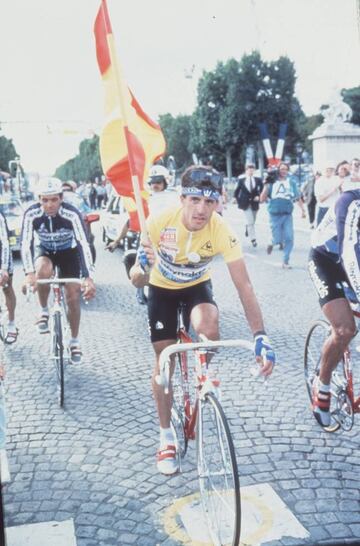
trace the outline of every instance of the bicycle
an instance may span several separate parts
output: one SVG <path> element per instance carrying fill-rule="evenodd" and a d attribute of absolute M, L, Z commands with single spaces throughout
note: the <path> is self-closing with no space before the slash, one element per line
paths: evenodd
<path fill-rule="evenodd" d="M 50 337 L 50 358 L 55 365 L 59 391 L 59 404 L 62 409 L 64 407 L 65 391 L 64 369 L 65 365 L 65 361 L 69 362 L 70 356 L 68 353 L 68 335 L 69 329 L 63 288 L 66 283 L 70 283 L 83 284 L 79 278 L 59 278 L 57 268 L 55 268 L 55 273 L 53 278 L 47 279 L 38 279 L 36 284 L 50 285 L 52 290 L 53 300 L 49 315 Z"/>
<path fill-rule="evenodd" d="M 228 422 L 219 399 L 220 379 L 211 376 L 209 369 L 209 355 L 219 347 L 238 347 L 253 350 L 252 343 L 242 340 L 211 341 L 203 338 L 201 342 L 193 342 L 185 327 L 180 312 L 180 326 L 178 332 L 178 342 L 163 350 L 160 357 L 160 374 L 156 381 L 165 388 L 165 393 L 170 393 L 170 375 L 172 366 L 172 392 L 173 398 L 171 414 L 171 426 L 175 435 L 179 467 L 181 472 L 181 462 L 186 454 L 189 440 L 196 439 L 197 467 L 201 502 L 210 535 L 215 545 L 228 545 L 236 546 L 240 543 L 241 515 L 240 485 L 235 450 Z M 194 394 L 192 399 L 190 392 L 188 357 L 188 351 L 195 351 L 195 369 Z M 176 357 L 171 366 L 171 358 L 175 353 Z"/>
<path fill-rule="evenodd" d="M 329 427 L 322 427 L 328 432 L 335 432 L 341 428 L 346 431 L 350 431 L 354 423 L 354 413 L 360 413 L 360 394 L 356 397 L 354 391 L 353 368 L 353 363 L 354 357 L 351 356 L 350 346 L 348 346 L 344 352 L 343 357 L 332 374 L 330 387 L 331 397 L 330 414 L 331 412 L 331 421 Z M 320 319 L 315 321 L 311 326 L 306 338 L 304 356 L 304 369 L 306 385 L 311 404 L 312 402 L 312 384 L 315 378 L 320 373 L 321 351 L 324 343 L 331 333 L 331 325 L 325 320 Z M 353 313 L 356 318 L 360 318 L 360 312 L 353 308 Z M 359 348 L 355 348 L 355 353 L 359 353 Z"/>

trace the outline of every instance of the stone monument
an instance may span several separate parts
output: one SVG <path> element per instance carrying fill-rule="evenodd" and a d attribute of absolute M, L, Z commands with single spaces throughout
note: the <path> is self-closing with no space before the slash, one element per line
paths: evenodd
<path fill-rule="evenodd" d="M 325 168 L 327 164 L 332 163 L 336 166 L 340 162 L 344 160 L 350 161 L 356 157 L 360 158 L 360 127 L 351 123 L 352 111 L 349 105 L 344 102 L 339 89 L 333 91 L 329 107 L 323 111 L 324 121 L 322 125 L 317 128 L 309 138 L 313 141 L 313 158 L 314 168 L 321 171 Z"/>

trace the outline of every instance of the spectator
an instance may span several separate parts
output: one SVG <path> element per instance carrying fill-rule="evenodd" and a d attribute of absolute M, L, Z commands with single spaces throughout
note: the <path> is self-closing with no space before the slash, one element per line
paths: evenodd
<path fill-rule="evenodd" d="M 263 183 L 261 178 L 255 176 L 255 165 L 249 163 L 246 167 L 245 175 L 239 176 L 237 186 L 234 193 L 234 197 L 240 209 L 244 211 L 246 225 L 245 230 L 245 237 L 249 236 L 252 244 L 255 248 L 257 245 L 255 227 L 256 216 L 259 208 L 260 198 L 263 188 Z"/>
<path fill-rule="evenodd" d="M 351 163 L 351 166 L 347 163 L 343 163 L 339 165 L 338 169 L 339 171 L 338 176 L 344 180 L 341 187 L 342 191 L 360 189 L 360 159 L 354 158 Z"/>
<path fill-rule="evenodd" d="M 338 198 L 340 194 L 340 188 L 343 180 L 340 180 L 338 176 L 335 176 L 335 169 L 332 163 L 328 163 L 325 170 L 325 175 L 321 176 L 316 182 L 314 191 L 318 206 L 317 219 L 317 226 L 319 224 L 329 208 Z"/>
<path fill-rule="evenodd" d="M 105 187 L 101 181 L 97 183 L 95 187 L 96 189 L 97 208 L 100 209 L 102 208 L 103 202 L 106 196 L 106 191 Z"/>
<path fill-rule="evenodd" d="M 322 175 L 318 170 L 314 175 L 312 174 L 308 176 L 306 181 L 302 184 L 301 189 L 301 193 L 304 204 L 307 206 L 309 222 L 310 224 L 310 228 L 313 229 L 314 227 L 315 217 L 316 203 L 316 199 L 314 191 L 315 181 Z"/>
<path fill-rule="evenodd" d="M 278 172 L 272 177 L 267 178 L 264 188 L 260 197 L 260 202 L 267 200 L 269 201 L 268 208 L 272 234 L 272 241 L 267 248 L 267 253 L 271 254 L 274 245 L 284 243 L 283 269 L 291 269 L 289 262 L 290 255 L 294 242 L 294 234 L 292 212 L 293 214 L 293 201 L 296 201 L 302 210 L 302 218 L 306 217 L 303 203 L 300 198 L 300 194 L 294 181 L 289 176 L 289 169 L 288 165 L 284 163 L 279 163 Z"/>
<path fill-rule="evenodd" d="M 97 207 L 97 192 L 96 187 L 94 182 L 90 182 L 90 186 L 88 192 L 88 197 L 90 206 L 92 209 L 96 209 Z"/>

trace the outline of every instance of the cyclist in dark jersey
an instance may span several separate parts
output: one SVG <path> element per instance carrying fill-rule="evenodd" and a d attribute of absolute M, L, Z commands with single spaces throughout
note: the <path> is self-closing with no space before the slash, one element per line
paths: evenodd
<path fill-rule="evenodd" d="M 314 233 L 308 266 L 311 278 L 317 291 L 322 309 L 332 328 L 330 337 L 324 342 L 319 377 L 314 380 L 313 389 L 313 414 L 321 426 L 326 427 L 330 425 L 330 385 L 332 372 L 340 361 L 344 351 L 356 332 L 356 325 L 351 307 L 343 286 L 344 281 L 354 291 L 354 295 L 360 302 L 360 256 L 359 233 L 360 207 L 360 190 L 345 191 L 329 210 Z"/>
<path fill-rule="evenodd" d="M 90 246 L 86 234 L 81 214 L 73 205 L 63 202 L 62 193 L 62 183 L 58 178 L 46 177 L 39 181 L 39 202 L 31 206 L 26 210 L 23 221 L 21 240 L 21 252 L 27 285 L 38 290 L 39 299 L 41 308 L 41 314 L 37 324 L 39 333 L 49 333 L 48 325 L 49 317 L 48 305 L 49 285 L 36 285 L 36 280 L 49 278 L 53 275 L 54 267 L 58 266 L 62 278 L 68 277 L 85 278 L 82 286 L 84 299 L 91 299 L 95 294 L 95 287 L 92 277 L 94 268 Z M 82 354 L 78 337 L 80 321 L 80 285 L 73 283 L 68 283 L 65 288 L 71 334 L 70 346 L 71 362 L 76 363 L 81 362 Z"/>
<path fill-rule="evenodd" d="M 16 342 L 18 334 L 18 330 L 15 324 L 15 316 L 16 298 L 12 283 L 13 269 L 12 255 L 10 246 L 8 229 L 5 216 L 0 212 L 0 287 L 2 288 L 5 298 L 6 305 L 8 313 L 8 323 L 4 341 L 8 344 L 12 344 Z"/>

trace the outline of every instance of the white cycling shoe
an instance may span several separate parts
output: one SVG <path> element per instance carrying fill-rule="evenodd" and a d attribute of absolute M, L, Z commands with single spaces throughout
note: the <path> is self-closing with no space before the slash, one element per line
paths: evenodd
<path fill-rule="evenodd" d="M 163 446 L 158 450 L 157 455 L 157 468 L 159 472 L 165 475 L 171 475 L 176 474 L 179 470 L 179 466 L 176 451 L 176 446 L 172 444 L 168 444 L 170 445 Z"/>

